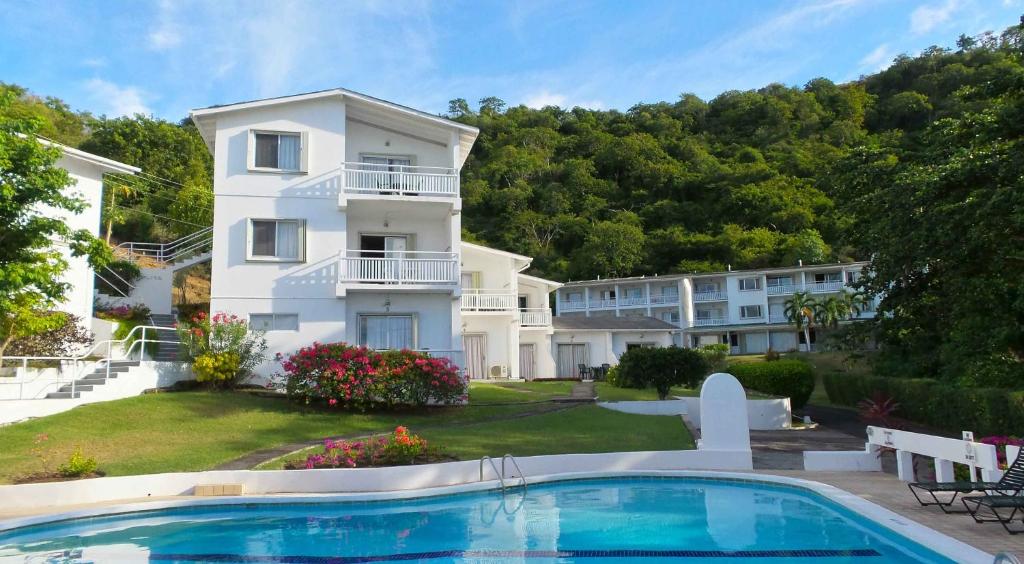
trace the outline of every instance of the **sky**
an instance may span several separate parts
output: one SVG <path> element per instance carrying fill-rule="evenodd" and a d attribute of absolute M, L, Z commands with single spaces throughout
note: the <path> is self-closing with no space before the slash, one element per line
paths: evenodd
<path fill-rule="evenodd" d="M 511 104 L 626 110 L 638 102 L 673 101 L 688 91 L 708 100 L 725 90 L 758 88 L 773 82 L 799 86 L 818 76 L 842 83 L 886 67 L 899 53 L 915 54 L 932 45 L 952 47 L 959 35 L 1001 30 L 1020 21 L 1024 0 L 630 0 L 545 2 L 534 0 L 333 0 L 151 0 L 0 0 L 0 81 L 17 83 L 40 95 L 61 97 L 75 109 L 111 116 L 141 113 L 177 121 L 192 108 L 339 87 L 343 87 L 434 113 L 443 113 L 452 98 L 466 98 L 473 107 L 484 96 L 496 96 Z"/>

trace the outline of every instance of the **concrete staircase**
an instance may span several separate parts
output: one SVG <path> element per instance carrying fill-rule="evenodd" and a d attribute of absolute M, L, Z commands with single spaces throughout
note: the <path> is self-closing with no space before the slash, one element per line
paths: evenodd
<path fill-rule="evenodd" d="M 64 384 L 55 392 L 47 393 L 46 398 L 51 399 L 71 399 L 80 398 L 82 393 L 92 391 L 97 387 L 106 385 L 108 376 L 108 370 L 105 363 L 98 363 L 93 372 L 75 381 L 74 385 L 70 384 Z M 126 361 L 110 361 L 109 378 L 113 379 L 127 372 L 132 368 L 140 365 L 139 361 L 124 360 Z"/>
<path fill-rule="evenodd" d="M 173 343 L 163 342 L 157 343 L 157 350 L 153 356 L 153 360 L 158 361 L 180 361 L 181 344 L 177 332 L 167 331 L 159 331 L 153 338 L 160 341 L 173 341 Z M 150 314 L 150 324 L 159 327 L 166 327 L 170 328 L 175 326 L 176 319 L 173 315 L 165 314 Z"/>

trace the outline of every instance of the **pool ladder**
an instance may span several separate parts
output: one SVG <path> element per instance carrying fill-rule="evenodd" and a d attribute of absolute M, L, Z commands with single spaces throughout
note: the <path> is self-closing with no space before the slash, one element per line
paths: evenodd
<path fill-rule="evenodd" d="M 527 481 L 525 476 L 514 457 L 510 454 L 505 454 L 501 459 L 500 471 L 492 457 L 488 456 L 484 456 L 480 459 L 479 474 L 479 479 L 482 483 L 484 479 L 484 465 L 485 461 L 489 463 L 494 473 L 497 477 L 500 483 L 503 494 L 510 487 L 522 486 L 524 493 L 527 489 Z M 506 476 L 506 461 L 510 461 L 512 466 L 518 472 L 518 476 L 510 476 Z M 520 483 L 513 486 L 508 486 L 506 483 L 506 477 L 514 478 L 519 477 Z"/>

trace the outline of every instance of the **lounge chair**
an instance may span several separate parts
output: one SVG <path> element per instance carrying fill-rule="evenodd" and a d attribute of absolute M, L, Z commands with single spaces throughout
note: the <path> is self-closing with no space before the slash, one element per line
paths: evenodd
<path fill-rule="evenodd" d="M 980 523 L 996 521 L 1000 523 L 1009 534 L 1020 534 L 1024 529 L 1012 529 L 1008 526 L 1020 513 L 1024 520 L 1024 496 L 1016 495 L 985 495 L 983 496 L 971 496 L 962 498 L 962 502 L 970 515 L 976 522 Z M 979 517 L 982 507 L 986 508 L 992 517 Z M 1010 515 L 1004 517 L 998 512 L 999 509 L 1011 509 Z"/>
<path fill-rule="evenodd" d="M 916 482 L 908 484 L 909 489 L 922 506 L 937 505 L 946 513 L 954 513 L 948 509 L 955 501 L 958 495 L 974 492 L 996 492 L 992 497 L 1011 497 L 1018 496 L 1024 489 L 1024 456 L 1018 456 L 998 482 L 957 481 L 953 482 Z M 936 493 L 953 493 L 952 497 L 948 501 L 944 502 L 937 497 Z M 918 491 L 929 494 L 933 501 L 923 501 Z"/>

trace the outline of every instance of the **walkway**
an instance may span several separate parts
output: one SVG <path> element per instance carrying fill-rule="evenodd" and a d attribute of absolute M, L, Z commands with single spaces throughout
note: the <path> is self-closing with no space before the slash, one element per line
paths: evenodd
<path fill-rule="evenodd" d="M 555 401 L 566 402 L 595 402 L 597 395 L 594 381 L 581 381 L 575 383 L 568 397 L 563 397 L 555 398 Z"/>

